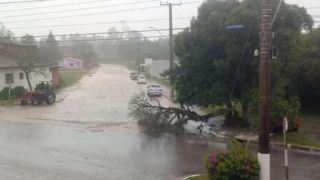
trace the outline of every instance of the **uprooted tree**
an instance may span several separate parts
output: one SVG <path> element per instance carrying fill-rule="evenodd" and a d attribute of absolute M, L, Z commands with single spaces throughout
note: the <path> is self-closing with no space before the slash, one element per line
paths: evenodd
<path fill-rule="evenodd" d="M 202 115 L 198 114 L 191 106 L 181 105 L 178 107 L 174 106 L 166 107 L 161 105 L 159 101 L 155 99 L 151 101 L 143 94 L 138 94 L 133 97 L 130 102 L 129 107 L 130 112 L 130 116 L 137 120 L 138 120 L 138 124 L 144 126 L 149 133 L 158 133 L 163 131 L 167 131 L 176 133 L 180 133 L 184 131 L 184 126 L 188 121 L 201 122 L 198 128 L 201 133 L 202 127 L 202 123 L 207 122 L 209 118 L 214 116 L 217 114 L 213 113 Z"/>

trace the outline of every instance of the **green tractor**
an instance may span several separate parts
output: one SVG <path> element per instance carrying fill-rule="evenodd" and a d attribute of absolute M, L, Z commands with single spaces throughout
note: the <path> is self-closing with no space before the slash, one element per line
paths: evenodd
<path fill-rule="evenodd" d="M 40 81 L 36 86 L 35 90 L 33 91 L 26 91 L 23 96 L 21 100 L 21 104 L 24 105 L 30 104 L 35 105 L 35 104 L 40 105 L 44 104 L 45 103 L 49 105 L 55 103 L 56 97 L 53 86 L 48 82 L 44 81 Z"/>

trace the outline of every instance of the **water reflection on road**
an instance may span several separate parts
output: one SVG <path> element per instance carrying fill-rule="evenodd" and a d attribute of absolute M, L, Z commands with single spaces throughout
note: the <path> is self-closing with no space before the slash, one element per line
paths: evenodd
<path fill-rule="evenodd" d="M 203 156 L 209 148 L 213 148 L 216 143 L 212 143 L 203 138 L 191 136 L 175 136 L 167 134 L 159 136 L 150 136 L 143 133 L 140 129 L 128 116 L 128 103 L 133 95 L 142 91 L 141 87 L 129 79 L 128 70 L 119 66 L 108 65 L 102 67 L 92 76 L 85 77 L 79 84 L 61 93 L 67 95 L 63 101 L 52 106 L 34 107 L 0 107 L 2 118 L 0 125 L 0 179 L 75 179 L 79 180 L 86 179 L 112 179 L 116 180 L 149 179 L 176 179 L 184 175 L 202 171 L 203 163 Z M 169 103 L 164 99 L 160 100 L 164 103 Z"/>
<path fill-rule="evenodd" d="M 11 180 L 25 179 L 40 180 L 134 180 L 178 180 L 184 175 L 202 172 L 204 155 L 211 149 L 223 149 L 226 145 L 215 139 L 211 139 L 195 136 L 177 136 L 166 134 L 159 136 L 146 135 L 128 115 L 128 103 L 133 95 L 140 92 L 144 89 L 129 79 L 129 71 L 124 67 L 112 65 L 104 65 L 92 76 L 86 77 L 78 84 L 60 93 L 64 100 L 51 106 L 23 107 L 19 106 L 5 107 L 0 107 L 1 120 L 0 125 L 0 179 Z M 295 180 L 320 180 L 320 155 L 316 153 L 310 153 L 290 151 L 289 156 L 290 179 Z M 272 179 L 284 179 L 283 157 L 281 148 L 272 148 L 271 156 L 272 170 Z M 172 104 L 165 98 L 161 98 L 160 103 L 167 105 Z"/>

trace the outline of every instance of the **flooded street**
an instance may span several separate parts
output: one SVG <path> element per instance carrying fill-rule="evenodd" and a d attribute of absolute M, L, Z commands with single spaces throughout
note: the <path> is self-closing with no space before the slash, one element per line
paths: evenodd
<path fill-rule="evenodd" d="M 150 137 L 141 132 L 134 121 L 128 117 L 128 102 L 133 95 L 142 91 L 141 87 L 129 79 L 128 70 L 119 66 L 102 66 L 94 75 L 85 77 L 79 84 L 61 93 L 67 97 L 62 101 L 51 106 L 23 107 L 17 106 L 0 108 L 2 118 L 0 124 L 0 179 L 75 179 L 79 180 L 96 179 L 124 180 L 139 179 L 175 179 L 179 177 L 201 171 L 203 154 L 207 151 L 208 141 L 193 137 L 177 137 L 170 135 L 164 135 L 160 137 Z M 162 99 L 163 104 L 168 100 Z"/>
<path fill-rule="evenodd" d="M 51 180 L 55 179 L 68 180 L 177 180 L 186 175 L 203 172 L 203 156 L 209 149 L 223 147 L 224 144 L 203 138 L 191 136 L 181 136 L 165 135 L 158 137 L 148 136 L 141 131 L 134 121 L 128 117 L 128 102 L 133 95 L 142 91 L 141 87 L 129 79 L 128 70 L 121 66 L 109 65 L 103 65 L 93 76 L 87 76 L 77 85 L 60 93 L 64 96 L 64 100 L 51 106 L 26 106 L 0 107 L 1 118 L 0 125 L 0 179 L 11 180 L 25 179 L 40 180 Z M 315 170 L 320 169 L 320 157 L 317 153 L 301 156 L 299 152 L 292 152 L 292 168 L 297 174 L 296 179 L 320 179 L 320 174 Z M 274 168 L 272 172 L 274 179 L 282 179 L 281 171 L 282 153 L 280 149 L 273 148 L 274 155 L 272 161 Z M 161 103 L 171 103 L 163 97 Z"/>

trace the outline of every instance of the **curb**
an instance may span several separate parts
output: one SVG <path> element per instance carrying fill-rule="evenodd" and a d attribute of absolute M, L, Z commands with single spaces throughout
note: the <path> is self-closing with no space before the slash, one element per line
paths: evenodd
<path fill-rule="evenodd" d="M 310 151 L 314 152 L 312 151 L 320 152 L 320 148 L 307 146 L 293 144 L 289 144 L 288 142 L 288 149 L 297 149 L 306 151 Z M 247 138 L 239 137 L 235 137 L 235 139 L 241 142 L 251 142 L 258 143 L 258 141 L 256 139 L 254 140 Z M 282 143 L 274 142 L 270 142 L 270 144 L 275 146 L 279 146 L 283 147 L 285 145 Z"/>
<path fill-rule="evenodd" d="M 183 178 L 182 180 L 187 180 L 189 178 L 200 176 L 205 175 L 207 174 L 196 174 L 194 175 L 190 175 Z"/>
<path fill-rule="evenodd" d="M 313 147 L 300 145 L 290 144 L 288 144 L 288 149 L 298 149 L 307 151 L 311 151 L 314 152 L 312 151 L 320 152 L 320 148 Z M 283 148 L 284 144 L 283 143 L 271 142 L 269 143 L 275 146 L 282 146 Z"/>

